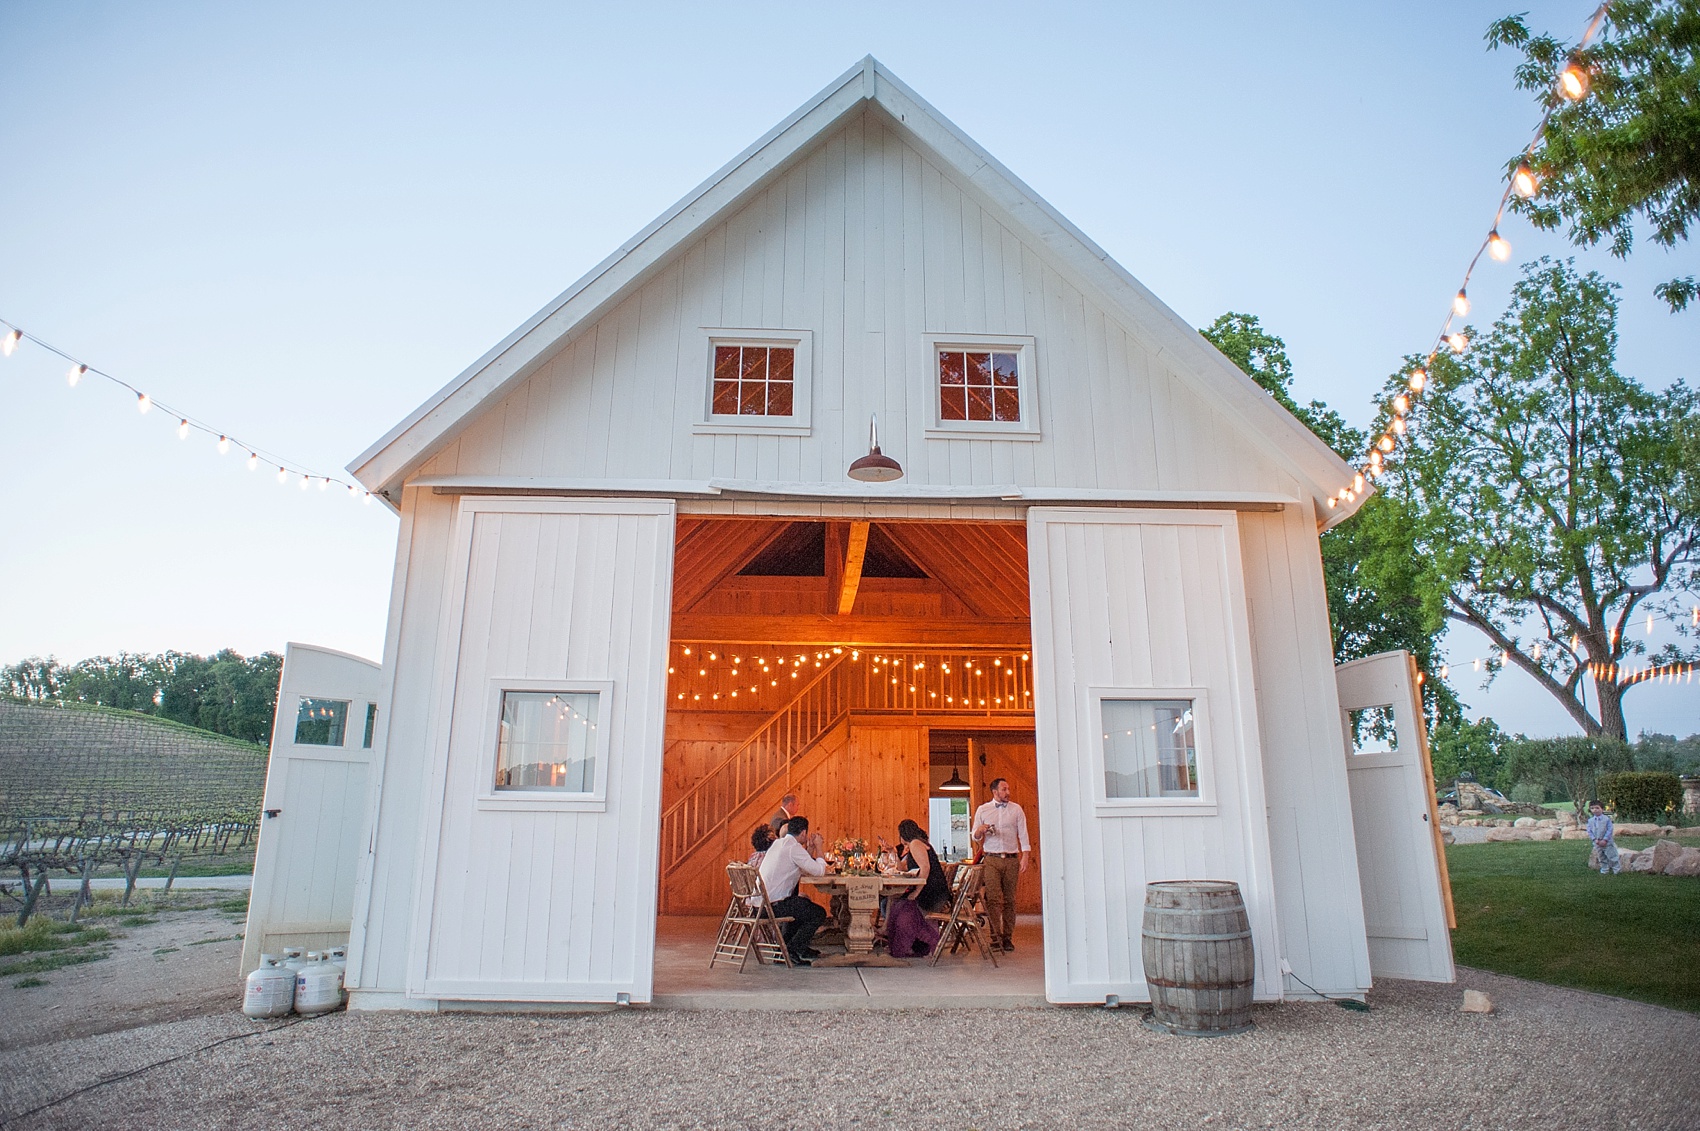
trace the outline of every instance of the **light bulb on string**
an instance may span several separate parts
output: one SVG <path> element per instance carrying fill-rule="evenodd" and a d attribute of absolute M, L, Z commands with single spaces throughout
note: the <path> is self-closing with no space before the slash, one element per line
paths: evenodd
<path fill-rule="evenodd" d="M 277 482 L 281 485 L 286 483 L 288 477 L 286 469 L 280 465 L 277 474 Z"/>
<path fill-rule="evenodd" d="M 226 455 L 230 449 L 230 444 L 228 436 L 220 435 L 217 444 L 217 450 L 220 455 Z"/>
<path fill-rule="evenodd" d="M 1392 435 L 1384 433 L 1377 441 L 1377 448 L 1384 453 L 1390 453 L 1396 445 Z"/>
<path fill-rule="evenodd" d="M 1425 369 L 1419 367 L 1412 372 L 1407 383 L 1409 388 L 1414 392 L 1422 392 L 1427 382 L 1428 375 Z"/>
<path fill-rule="evenodd" d="M 1510 243 L 1501 236 L 1496 229 L 1491 230 L 1487 242 L 1487 250 L 1491 257 L 1497 261 L 1504 262 L 1510 258 L 1512 251 Z"/>
<path fill-rule="evenodd" d="M 1578 101 L 1587 95 L 1589 84 L 1589 77 L 1586 69 L 1578 58 L 1572 57 L 1558 77 L 1557 84 L 1560 95 L 1570 101 Z"/>
<path fill-rule="evenodd" d="M 1407 430 L 1406 420 L 1402 417 L 1396 416 L 1391 420 L 1391 425 L 1394 432 L 1400 435 L 1404 435 Z"/>
<path fill-rule="evenodd" d="M 22 332 L 14 328 L 8 332 L 0 342 L 0 356 L 11 356 L 16 346 L 22 337 Z"/>
<path fill-rule="evenodd" d="M 1392 400 L 1393 408 L 1395 413 L 1402 416 L 1408 413 L 1410 408 L 1410 399 L 1404 394 L 1399 394 Z"/>
<path fill-rule="evenodd" d="M 186 440 L 189 433 L 189 422 L 185 419 L 180 419 L 179 425 L 177 431 L 177 435 L 180 440 Z"/>
<path fill-rule="evenodd" d="M 1356 492 L 1364 489 L 1366 481 L 1365 477 L 1361 472 L 1354 477 L 1353 488 Z"/>
<path fill-rule="evenodd" d="M 1452 301 L 1452 309 L 1455 315 L 1461 317 L 1465 316 L 1469 313 L 1470 305 L 1465 289 L 1461 287 Z"/>
<path fill-rule="evenodd" d="M 370 505 L 373 500 L 373 496 L 371 492 L 366 492 L 363 500 L 365 504 Z"/>
<path fill-rule="evenodd" d="M 81 379 L 88 372 L 88 367 L 80 364 L 75 364 L 67 371 L 67 381 L 69 386 L 73 388 L 77 386 Z"/>
<path fill-rule="evenodd" d="M 1469 341 L 1463 332 L 1454 332 L 1447 335 L 1445 339 L 1446 343 L 1453 352 L 1459 354 L 1463 353 L 1467 347 Z"/>
<path fill-rule="evenodd" d="M 252 471 L 257 470 L 259 460 L 256 453 L 250 452 L 246 462 L 247 470 Z"/>
<path fill-rule="evenodd" d="M 137 393 L 137 402 L 138 412 L 144 415 L 149 412 L 152 406 L 151 398 L 145 393 Z"/>
<path fill-rule="evenodd" d="M 1521 199 L 1529 199 L 1535 196 L 1538 191 L 1538 181 L 1533 171 L 1527 163 L 1520 163 L 1513 174 L 1512 181 L 1513 190 Z"/>
<path fill-rule="evenodd" d="M 330 479 L 327 477 L 321 479 L 319 489 L 322 491 L 328 489 L 331 483 Z"/>

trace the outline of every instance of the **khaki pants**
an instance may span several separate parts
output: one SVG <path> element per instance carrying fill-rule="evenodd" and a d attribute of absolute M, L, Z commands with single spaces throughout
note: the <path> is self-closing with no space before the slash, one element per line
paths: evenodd
<path fill-rule="evenodd" d="M 1020 856 L 997 856 L 988 854 L 982 859 L 985 866 L 984 891 L 988 905 L 991 935 L 995 941 L 1001 943 L 1011 940 L 1016 921 L 1016 895 L 1020 864 Z"/>

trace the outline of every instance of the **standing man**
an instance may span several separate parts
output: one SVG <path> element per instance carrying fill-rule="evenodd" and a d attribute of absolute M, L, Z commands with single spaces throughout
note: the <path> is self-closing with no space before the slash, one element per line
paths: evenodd
<path fill-rule="evenodd" d="M 771 817 L 769 823 L 773 835 L 776 840 L 785 834 L 786 825 L 798 812 L 798 796 L 793 793 L 787 793 L 782 799 L 780 807 L 776 813 Z"/>
<path fill-rule="evenodd" d="M 771 845 L 762 859 L 759 871 L 776 916 L 790 917 L 791 922 L 783 925 L 784 940 L 795 964 L 808 967 L 819 954 L 812 946 L 814 935 L 826 918 L 826 912 L 817 903 L 797 893 L 801 874 L 817 876 L 825 874 L 826 864 L 819 857 L 821 839 L 819 835 L 808 836 L 808 818 L 795 816 L 787 822 L 785 835 Z"/>
<path fill-rule="evenodd" d="M 993 949 L 1013 952 L 1012 940 L 1016 919 L 1016 898 L 1018 877 L 1029 869 L 1031 848 L 1025 814 L 1021 807 L 1010 800 L 1010 788 L 1006 778 L 998 777 L 991 782 L 992 800 L 980 806 L 974 817 L 971 839 L 983 846 L 986 872 L 985 891 L 989 907 Z"/>

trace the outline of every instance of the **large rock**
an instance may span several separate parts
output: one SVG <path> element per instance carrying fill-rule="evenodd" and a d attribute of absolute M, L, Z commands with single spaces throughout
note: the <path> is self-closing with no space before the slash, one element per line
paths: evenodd
<path fill-rule="evenodd" d="M 1665 875 L 1674 876 L 1693 877 L 1700 876 L 1700 848 L 1691 848 L 1684 849 L 1679 857 L 1666 866 L 1664 870 Z"/>
<path fill-rule="evenodd" d="M 1443 845 L 1453 845 L 1456 841 L 1455 836 L 1449 828 L 1443 828 L 1440 834 Z"/>
<path fill-rule="evenodd" d="M 1653 866 L 1653 855 L 1650 850 L 1637 852 L 1620 850 L 1620 860 L 1623 871 L 1627 872 L 1650 873 L 1656 871 Z"/>
<path fill-rule="evenodd" d="M 1561 822 L 1555 819 L 1541 819 L 1536 822 L 1537 826 L 1543 828 L 1556 828 L 1561 827 Z"/>
<path fill-rule="evenodd" d="M 1492 842 L 1528 841 L 1533 839 L 1534 830 L 1499 827 L 1494 827 L 1486 834 L 1485 841 Z"/>
<path fill-rule="evenodd" d="M 1458 815 L 1462 818 L 1478 818 L 1483 816 L 1483 810 L 1467 807 L 1458 809 Z"/>
<path fill-rule="evenodd" d="M 1646 857 L 1649 861 L 1645 870 L 1657 873 L 1664 873 L 1668 866 L 1684 855 L 1687 849 L 1668 840 L 1662 840 L 1638 855 Z"/>
<path fill-rule="evenodd" d="M 1615 832 L 1617 836 L 1657 837 L 1668 836 L 1671 832 L 1670 827 L 1647 823 L 1634 823 L 1632 824 L 1615 824 Z"/>
<path fill-rule="evenodd" d="M 1561 838 L 1565 840 L 1584 840 L 1589 839 L 1587 834 L 1584 830 L 1572 827 L 1573 828 L 1566 828 L 1562 831 Z"/>
<path fill-rule="evenodd" d="M 1480 991 L 1466 989 L 1464 993 L 1462 1012 L 1490 1014 L 1494 1011 L 1494 1005 L 1489 995 Z"/>
<path fill-rule="evenodd" d="M 1514 827 L 1521 828 L 1532 828 L 1536 826 L 1537 822 L 1535 818 L 1526 816 L 1515 819 L 1513 823 Z"/>
<path fill-rule="evenodd" d="M 1458 823 L 1460 827 L 1479 827 L 1483 823 L 1478 819 L 1470 818 L 1468 819 L 1461 819 Z"/>
<path fill-rule="evenodd" d="M 1455 811 L 1453 812 L 1442 812 L 1439 820 L 1441 825 L 1450 827 L 1459 825 L 1460 821 Z"/>
<path fill-rule="evenodd" d="M 1574 813 L 1568 810 L 1558 810 L 1555 818 L 1562 827 L 1574 827 L 1580 825 L 1578 819 Z"/>
<path fill-rule="evenodd" d="M 1561 833 L 1557 828 L 1535 828 L 1528 831 L 1530 841 L 1555 841 L 1560 839 Z"/>

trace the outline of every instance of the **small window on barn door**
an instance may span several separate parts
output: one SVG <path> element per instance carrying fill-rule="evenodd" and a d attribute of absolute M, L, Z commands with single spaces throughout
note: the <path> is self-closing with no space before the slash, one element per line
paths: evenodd
<path fill-rule="evenodd" d="M 1038 439 L 1036 407 L 1033 339 L 1027 338 L 928 335 L 929 397 L 933 405 L 933 426 L 927 431 L 934 437 L 963 433 L 991 433 L 1013 438 Z"/>
<path fill-rule="evenodd" d="M 1189 699 L 1114 699 L 1100 699 L 1104 757 L 1105 797 L 1111 801 L 1130 799 L 1196 799 L 1200 796 L 1197 752 L 1195 703 Z"/>
<path fill-rule="evenodd" d="M 807 332 L 771 332 L 711 330 L 707 342 L 709 376 L 704 419 L 695 427 L 698 432 L 765 432 L 790 435 L 808 434 L 812 338 Z"/>
<path fill-rule="evenodd" d="M 494 788 L 498 791 L 514 790 L 590 794 L 595 790 L 602 696 L 594 691 L 507 691 L 502 693 Z"/>
<path fill-rule="evenodd" d="M 343 746 L 345 738 L 349 701 L 302 696 L 299 702 L 294 739 L 296 745 Z"/>

